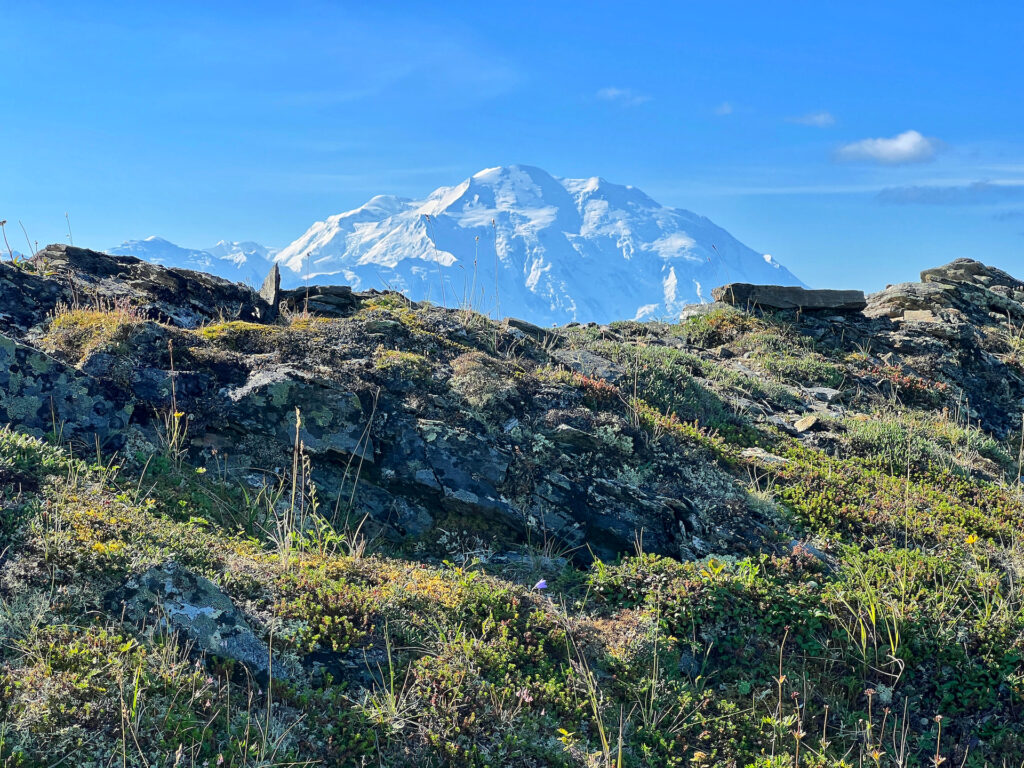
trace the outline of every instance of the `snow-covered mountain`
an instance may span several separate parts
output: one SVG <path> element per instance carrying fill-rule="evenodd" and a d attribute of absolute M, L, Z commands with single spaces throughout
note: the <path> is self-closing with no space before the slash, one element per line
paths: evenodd
<path fill-rule="evenodd" d="M 142 240 L 129 240 L 107 251 L 112 254 L 129 255 L 164 266 L 206 272 L 234 281 L 256 286 L 260 286 L 271 268 L 276 251 L 249 241 L 240 242 L 221 240 L 213 247 L 201 250 L 183 248 L 160 237 L 152 236 Z"/>
<path fill-rule="evenodd" d="M 422 201 L 379 195 L 361 207 L 319 222 L 276 255 L 286 284 L 343 282 L 359 289 L 388 287 L 405 292 L 410 298 L 454 306 L 470 306 L 484 313 L 517 317 L 541 324 L 638 318 L 675 317 L 686 303 L 709 301 L 712 287 L 738 281 L 801 286 L 801 281 L 772 258 L 753 251 L 707 219 L 689 211 L 662 206 L 635 187 L 613 184 L 601 178 L 560 179 L 536 167 L 514 165 L 485 169 L 455 186 L 439 188 Z"/>

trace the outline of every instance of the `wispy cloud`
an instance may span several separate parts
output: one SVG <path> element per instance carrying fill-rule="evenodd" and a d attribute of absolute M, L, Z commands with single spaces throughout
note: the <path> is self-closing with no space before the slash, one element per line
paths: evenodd
<path fill-rule="evenodd" d="M 875 196 L 880 203 L 902 205 L 939 205 L 950 206 L 994 204 L 1024 198 L 1024 182 L 1001 182 L 977 181 L 968 184 L 960 185 L 936 185 L 888 187 L 882 190 Z"/>
<path fill-rule="evenodd" d="M 622 88 L 609 86 L 598 90 L 596 94 L 597 98 L 606 101 L 617 103 L 624 106 L 634 106 L 645 103 L 652 99 L 649 95 L 641 93 L 629 88 Z"/>
<path fill-rule="evenodd" d="M 909 130 L 890 138 L 869 138 L 853 142 L 840 147 L 836 154 L 836 158 L 841 161 L 855 161 L 870 162 L 888 165 L 895 165 L 926 162 L 933 159 L 942 145 L 937 139 L 927 137 L 915 130 Z"/>
<path fill-rule="evenodd" d="M 817 127 L 828 127 L 834 125 L 836 121 L 835 117 L 828 111 L 817 111 L 798 116 L 794 116 L 787 118 L 787 122 L 803 125 Z"/>
<path fill-rule="evenodd" d="M 719 116 L 725 116 L 733 114 L 734 110 L 734 107 L 729 101 L 723 102 L 714 109 L 714 113 Z"/>
<path fill-rule="evenodd" d="M 1014 221 L 1024 219 L 1024 209 L 1013 209 L 1001 211 L 993 215 L 993 218 L 998 221 Z"/>

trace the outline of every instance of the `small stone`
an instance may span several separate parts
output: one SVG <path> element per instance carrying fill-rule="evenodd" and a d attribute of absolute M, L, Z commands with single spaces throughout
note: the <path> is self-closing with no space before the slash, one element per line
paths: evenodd
<path fill-rule="evenodd" d="M 596 449 L 600 444 L 596 436 L 567 424 L 561 424 L 556 427 L 549 437 L 555 442 L 581 449 Z"/>
<path fill-rule="evenodd" d="M 811 430 L 818 428 L 820 423 L 820 416 L 812 414 L 802 418 L 795 423 L 794 428 L 798 433 L 802 434 Z"/>
<path fill-rule="evenodd" d="M 840 390 L 827 387 L 815 387 L 811 388 L 807 388 L 805 391 L 815 399 L 821 402 L 831 403 L 833 401 L 841 394 Z"/>
<path fill-rule="evenodd" d="M 784 465 L 789 463 L 789 459 L 772 454 L 761 448 L 755 447 L 750 447 L 741 452 L 741 456 L 745 458 L 757 460 L 770 465 Z"/>

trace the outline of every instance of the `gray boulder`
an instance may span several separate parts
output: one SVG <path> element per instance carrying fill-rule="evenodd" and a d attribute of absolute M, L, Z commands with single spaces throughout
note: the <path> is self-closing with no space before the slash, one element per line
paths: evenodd
<path fill-rule="evenodd" d="M 281 670 L 272 666 L 268 646 L 258 638 L 228 596 L 211 581 L 171 561 L 130 579 L 123 587 L 111 596 L 111 601 L 127 620 L 141 627 L 154 627 L 177 634 L 191 645 L 193 652 L 240 663 L 262 684 L 266 685 L 272 673 L 275 678 L 282 678 Z"/>

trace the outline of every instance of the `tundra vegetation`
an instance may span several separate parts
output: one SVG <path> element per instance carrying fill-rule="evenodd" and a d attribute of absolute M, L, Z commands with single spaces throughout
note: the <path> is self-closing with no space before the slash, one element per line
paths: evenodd
<path fill-rule="evenodd" d="M 1012 322 L 939 319 L 919 326 L 882 317 L 776 314 L 719 306 L 679 321 L 536 329 L 383 294 L 341 317 L 283 316 L 273 321 L 212 320 L 191 328 L 151 317 L 133 303 L 64 305 L 40 321 L 34 343 L 68 365 L 132 385 L 146 344 L 158 351 L 172 387 L 160 407 L 133 419 L 129 437 L 114 447 L 79 437 L 55 416 L 48 432 L 13 423 L 0 431 L 0 766 L 666 766 L 813 767 L 1018 766 L 1024 761 L 1024 621 L 1020 401 L 1024 371 Z M 691 483 L 694 499 L 674 553 L 649 551 L 642 526 L 612 555 L 538 514 L 517 527 L 466 502 L 429 507 L 426 522 L 396 535 L 362 499 L 386 486 L 384 460 L 361 449 L 395 415 L 395 403 L 465 424 L 514 455 L 500 488 L 514 508 L 527 488 L 588 476 L 613 498 L 654 500 Z M 234 463 L 213 414 L 201 411 L 190 372 L 228 369 L 243 358 L 297 367 L 354 365 L 362 382 L 354 441 L 318 452 L 328 438 L 305 430 L 333 422 L 313 405 L 260 401 L 289 447 L 276 467 Z M 141 622 L 127 614 L 124 584 L 172 562 L 231 601 L 271 659 L 269 672 L 208 652 L 155 604 Z M 949 366 L 950 345 L 988 367 Z M 449 439 L 433 419 L 433 441 Z"/>

